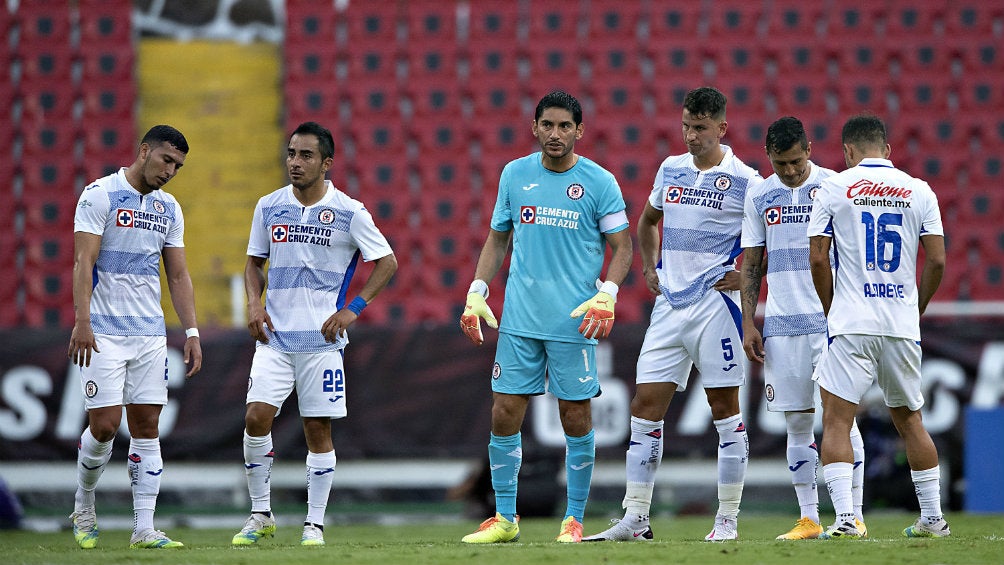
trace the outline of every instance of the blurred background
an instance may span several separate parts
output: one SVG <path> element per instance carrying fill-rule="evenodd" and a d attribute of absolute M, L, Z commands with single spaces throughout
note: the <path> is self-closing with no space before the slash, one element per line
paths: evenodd
<path fill-rule="evenodd" d="M 75 446 L 85 421 L 79 384 L 64 355 L 72 323 L 72 219 L 78 195 L 87 183 L 133 162 L 139 137 L 153 124 L 168 123 L 183 131 L 192 146 L 184 169 L 167 187 L 185 208 L 187 258 L 195 286 L 205 359 L 203 373 L 186 383 L 178 349 L 184 340 L 164 287 L 171 351 L 171 401 L 161 421 L 166 468 L 160 505 L 188 517 L 225 510 L 241 515 L 247 506 L 241 459 L 244 394 L 253 345 L 244 328 L 243 266 L 252 211 L 257 198 L 287 183 L 284 166 L 286 136 L 300 122 L 313 119 L 333 130 L 336 152 L 330 179 L 342 190 L 363 201 L 393 245 L 402 268 L 356 324 L 346 358 L 350 416 L 333 426 L 339 462 L 330 514 L 378 515 L 413 505 L 422 512 L 483 515 L 487 485 L 483 475 L 495 334 L 483 348 L 472 347 L 455 328 L 494 203 L 498 174 L 507 161 L 538 149 L 529 130 L 537 100 L 552 88 L 566 89 L 583 103 L 585 135 L 575 150 L 611 170 L 619 179 L 632 221 L 642 209 L 661 159 L 684 151 L 679 126 L 682 96 L 695 86 L 714 85 L 729 97 L 727 145 L 765 177 L 772 173 L 763 149 L 766 126 L 779 117 L 792 114 L 806 123 L 815 163 L 841 171 L 840 127 L 848 116 L 869 110 L 888 122 L 894 164 L 930 182 L 941 204 L 949 253 L 948 271 L 924 322 L 925 419 L 942 452 L 944 496 L 951 509 L 1004 512 L 1004 496 L 985 493 L 984 484 L 1004 468 L 1004 447 L 966 441 L 968 429 L 1003 429 L 1004 365 L 1004 173 L 1004 1 L 578 0 L 558 3 L 533 0 L 135 0 L 5 0 L 0 6 L 0 225 L 7 226 L 0 246 L 0 479 L 5 479 L 10 503 L 27 519 L 67 513 L 73 497 Z M 599 452 L 590 509 L 618 514 L 634 365 L 652 303 L 637 267 L 620 291 L 617 330 L 598 350 L 604 393 L 594 406 Z M 666 458 L 656 490 L 660 512 L 714 512 L 714 435 L 698 380 L 667 414 Z M 784 461 L 784 417 L 766 412 L 759 366 L 753 366 L 742 398 L 753 450 L 743 508 L 792 511 L 795 503 Z M 552 399 L 539 398 L 528 415 L 520 513 L 547 514 L 562 500 L 562 438 Z M 877 395 L 864 402 L 860 421 L 868 450 L 866 508 L 914 506 L 902 449 Z M 277 461 L 272 487 L 301 513 L 304 443 L 292 399 L 274 429 Z M 112 471 L 99 484 L 99 503 L 130 508 L 125 474 Z M 493 281 L 491 307 L 500 311 L 504 276 Z M 121 456 L 128 438 L 124 430 L 115 444 Z"/>

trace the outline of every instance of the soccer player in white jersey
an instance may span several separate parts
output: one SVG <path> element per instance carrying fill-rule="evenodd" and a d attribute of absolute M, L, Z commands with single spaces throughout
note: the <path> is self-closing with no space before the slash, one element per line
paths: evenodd
<path fill-rule="evenodd" d="M 743 249 L 742 281 L 743 345 L 748 359 L 764 364 L 765 393 L 768 411 L 784 412 L 787 431 L 786 459 L 801 513 L 795 527 L 776 538 L 790 540 L 817 538 L 823 531 L 819 520 L 817 482 L 818 451 L 814 435 L 815 388 L 811 375 L 826 345 L 826 321 L 812 282 L 808 259 L 808 240 L 805 235 L 814 196 L 822 180 L 835 172 L 810 162 L 811 146 L 802 123 L 795 117 L 783 117 L 768 126 L 765 148 L 775 174 L 751 187 L 747 194 L 741 242 Z M 866 532 L 862 512 L 864 445 L 857 425 L 852 425 L 851 435 L 854 457 L 854 508 L 859 531 Z M 762 282 L 764 252 L 769 259 L 766 275 L 769 286 L 762 335 L 755 324 L 754 317 Z"/>
<path fill-rule="evenodd" d="M 760 178 L 757 172 L 739 160 L 721 140 L 727 130 L 725 96 L 715 88 L 701 87 L 688 92 L 683 103 L 682 133 L 689 152 L 666 158 L 658 169 L 651 194 L 639 220 L 638 235 L 645 280 L 656 301 L 637 364 L 636 391 L 631 404 L 631 433 L 626 459 L 627 479 L 623 518 L 604 531 L 582 541 L 644 541 L 653 539 L 649 518 L 655 475 L 662 458 L 664 418 L 676 390 L 685 390 L 693 364 L 699 369 L 718 435 L 718 509 L 714 526 L 705 539 L 711 541 L 737 539 L 736 525 L 748 456 L 748 439 L 740 411 L 738 390 L 746 378 L 740 356 L 742 344 L 739 296 L 739 276 L 734 263 L 741 250 L 739 244 L 745 194 L 750 183 Z"/>
<path fill-rule="evenodd" d="M 584 134 L 580 102 L 566 92 L 554 91 L 543 97 L 537 105 L 531 129 L 542 150 L 511 162 L 503 170 L 489 233 L 480 255 L 460 323 L 463 332 L 477 345 L 482 345 L 481 318 L 500 331 L 491 379 L 493 398 L 489 452 L 490 469 L 496 502 L 496 515 L 484 521 L 477 531 L 462 538 L 464 543 L 495 543 L 516 541 L 520 535 L 516 510 L 518 474 L 522 459 L 521 428 L 530 397 L 549 391 L 556 396 L 566 442 L 567 506 L 556 542 L 579 542 L 595 456 L 590 400 L 601 392 L 595 362 L 596 338 L 607 337 L 613 325 L 615 296 L 631 265 L 632 247 L 623 197 L 614 175 L 574 151 L 575 142 Z M 487 303 L 488 284 L 501 267 L 511 240 L 513 248 L 500 328 Z M 597 289 L 607 243 L 613 251 L 604 281 Z"/>
<path fill-rule="evenodd" d="M 79 441 L 74 511 L 70 517 L 76 542 L 84 549 L 95 548 L 99 537 L 95 509 L 95 488 L 112 454 L 113 441 L 125 407 L 130 437 L 128 469 L 133 491 L 134 524 L 130 548 L 177 548 L 183 545 L 154 528 L 153 519 L 163 469 L 158 430 L 160 413 L 167 400 L 167 357 L 165 323 L 161 302 L 160 259 L 163 261 L 173 305 L 186 330 L 183 361 L 190 366 L 186 376 L 191 377 L 201 370 L 202 353 L 197 324 L 193 285 L 187 267 L 184 245 L 184 221 L 181 208 L 175 197 L 161 189 L 184 165 L 189 146 L 183 134 L 169 125 L 151 127 L 141 141 L 134 163 L 88 185 L 80 196 L 74 220 L 74 253 L 73 288 L 75 319 L 67 355 L 79 368 L 89 422 Z"/>
<path fill-rule="evenodd" d="M 253 215 L 245 274 L 249 333 L 257 341 L 248 386 L 243 448 L 252 514 L 232 540 L 234 546 L 252 545 L 274 534 L 277 525 L 271 507 L 269 479 L 274 456 L 271 432 L 274 419 L 290 394 L 295 390 L 307 446 L 307 512 L 300 544 L 307 546 L 324 545 L 323 525 L 336 459 L 331 433 L 331 419 L 346 417 L 346 377 L 342 358 L 348 341 L 347 329 L 390 280 L 398 265 L 391 248 L 362 203 L 346 195 L 324 178 L 333 161 L 334 147 L 331 132 L 315 122 L 305 122 L 297 127 L 288 140 L 286 165 L 291 183 L 259 199 Z M 346 294 L 360 258 L 375 265 L 358 295 L 347 302 Z M 264 309 L 260 299 L 266 285 L 265 262 L 269 264 Z"/>
<path fill-rule="evenodd" d="M 849 434 L 860 399 L 876 380 L 881 389 L 895 426 L 903 440 L 920 508 L 920 518 L 903 532 L 906 537 L 946 537 L 951 531 L 941 512 L 938 452 L 922 421 L 921 355 L 919 320 L 941 281 L 946 259 L 942 222 L 936 196 L 927 183 L 893 167 L 884 123 L 878 117 L 862 115 L 849 118 L 841 132 L 847 170 L 823 180 L 815 200 L 808 228 L 811 274 L 826 316 L 831 341 L 813 376 L 819 385 L 822 403 L 824 439 L 821 452 L 824 478 L 836 512 L 836 520 L 820 538 L 862 537 L 855 523 L 851 489 L 853 457 Z M 918 287 L 917 278 L 918 242 L 926 253 Z M 831 270 L 830 253 L 831 244 L 839 261 L 835 273 Z"/>

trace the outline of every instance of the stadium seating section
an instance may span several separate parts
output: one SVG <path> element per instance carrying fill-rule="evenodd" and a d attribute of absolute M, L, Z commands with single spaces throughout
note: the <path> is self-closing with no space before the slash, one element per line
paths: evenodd
<path fill-rule="evenodd" d="M 498 175 L 505 162 L 536 149 L 528 132 L 535 103 L 547 88 L 565 88 L 582 99 L 587 129 L 579 150 L 616 173 L 633 221 L 644 204 L 654 170 L 663 157 L 681 150 L 676 118 L 684 92 L 697 85 L 715 85 L 729 96 L 729 143 L 741 158 L 769 174 L 762 141 L 767 127 L 777 116 L 796 115 L 806 123 L 817 164 L 842 169 L 838 127 L 849 114 L 871 110 L 888 120 L 895 163 L 932 184 L 943 206 L 951 262 L 937 300 L 1004 300 L 1004 244 L 1001 158 L 1004 144 L 1004 6 L 999 2 L 890 0 L 866 3 L 726 0 L 696 2 L 593 0 L 556 3 L 533 0 L 421 0 L 347 3 L 288 0 L 284 49 L 286 129 L 311 118 L 331 126 L 339 151 L 333 179 L 361 196 L 403 259 L 397 278 L 367 314 L 374 322 L 441 323 L 455 320 L 487 229 Z M 0 82 L 0 106 L 7 111 L 0 134 L 0 184 L 6 202 L 0 220 L 16 234 L 0 243 L 0 259 L 17 267 L 0 274 L 1 326 L 71 324 L 68 272 L 73 204 L 82 184 L 130 160 L 135 141 L 135 47 L 128 1 L 82 0 L 70 3 L 24 0 L 0 9 L 0 31 L 9 39 L 0 49 L 0 62 L 11 78 Z M 629 321 L 644 320 L 650 299 L 639 276 L 632 276 L 623 287 L 619 318 Z"/>

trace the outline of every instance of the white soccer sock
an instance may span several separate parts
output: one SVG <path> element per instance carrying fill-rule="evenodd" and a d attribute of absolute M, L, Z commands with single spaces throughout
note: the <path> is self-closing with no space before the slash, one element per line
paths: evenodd
<path fill-rule="evenodd" d="M 307 498 L 308 510 L 305 522 L 323 526 L 325 513 L 333 480 L 333 473 L 336 462 L 335 451 L 324 453 L 317 453 L 309 452 L 306 458 L 307 474 Z"/>
<path fill-rule="evenodd" d="M 786 454 L 789 471 L 800 509 L 801 516 L 810 518 L 815 522 L 819 523 L 817 480 L 818 453 L 815 447 L 815 441 L 813 429 L 814 419 L 814 413 L 794 412 L 786 412 L 785 416 L 787 428 L 787 445 Z"/>
<path fill-rule="evenodd" d="M 82 433 L 78 449 L 77 470 L 77 477 L 78 487 L 75 495 L 74 510 L 78 511 L 95 505 L 95 488 L 112 454 L 113 439 L 103 443 L 96 440 L 88 427 Z"/>
<path fill-rule="evenodd" d="M 854 511 L 858 520 L 864 521 L 863 514 L 863 495 L 865 452 L 863 440 L 855 418 L 850 433 L 850 439 L 853 453 L 854 463 L 851 488 Z"/>
<path fill-rule="evenodd" d="M 663 421 L 651 421 L 631 416 L 631 435 L 626 456 L 626 472 L 627 478 L 626 493 L 622 505 L 626 511 L 624 519 L 647 522 L 653 495 L 655 474 L 661 462 L 663 447 Z"/>
<path fill-rule="evenodd" d="M 738 515 L 748 461 L 749 449 L 748 437 L 742 419 L 741 413 L 721 420 L 715 420 L 714 424 L 719 434 L 718 467 L 718 481 L 719 515 L 735 519 Z"/>
<path fill-rule="evenodd" d="M 942 518 L 941 500 L 940 493 L 940 471 L 939 467 L 935 467 L 925 470 L 915 471 L 911 470 L 911 477 L 913 481 L 918 501 L 920 505 L 921 516 L 926 519 L 931 523 L 936 522 Z"/>
<path fill-rule="evenodd" d="M 160 488 L 163 468 L 159 438 L 141 439 L 133 438 L 129 444 L 128 469 L 132 487 L 134 506 L 134 534 L 153 529 L 153 517 Z"/>
<path fill-rule="evenodd" d="M 270 500 L 270 474 L 274 458 L 272 439 L 271 434 L 256 437 L 248 435 L 245 430 L 243 442 L 244 463 L 251 503 L 251 512 L 265 513 L 271 511 Z"/>
<path fill-rule="evenodd" d="M 823 474 L 835 512 L 839 518 L 842 515 L 854 516 L 851 490 L 852 472 L 853 464 L 845 462 L 835 462 L 823 466 Z"/>

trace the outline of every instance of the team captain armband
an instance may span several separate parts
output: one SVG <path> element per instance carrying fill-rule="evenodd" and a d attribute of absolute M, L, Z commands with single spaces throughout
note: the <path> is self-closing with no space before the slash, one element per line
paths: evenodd
<path fill-rule="evenodd" d="M 358 296 L 357 296 L 345 307 L 354 313 L 358 316 L 368 305 L 367 301 Z"/>

